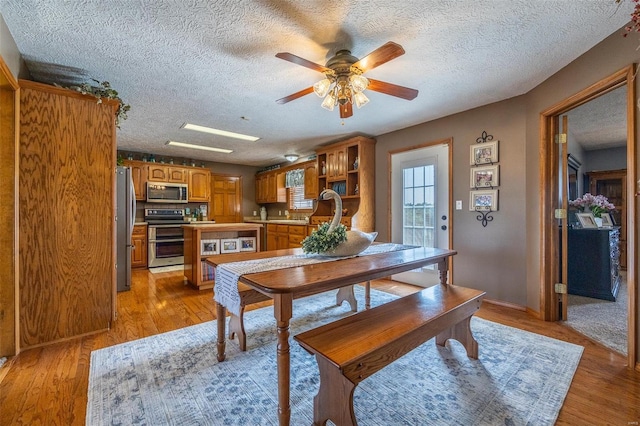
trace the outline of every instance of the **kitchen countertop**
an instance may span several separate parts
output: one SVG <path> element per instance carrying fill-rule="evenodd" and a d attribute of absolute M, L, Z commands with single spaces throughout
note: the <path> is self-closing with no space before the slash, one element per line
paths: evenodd
<path fill-rule="evenodd" d="M 209 228 L 214 230 L 235 229 L 239 230 L 244 229 L 258 229 L 262 227 L 262 224 L 241 223 L 243 222 L 235 223 L 214 223 L 211 221 L 200 221 L 198 222 L 192 222 L 188 224 L 183 224 L 182 227 L 185 228 Z"/>
<path fill-rule="evenodd" d="M 245 219 L 244 221 L 247 223 L 273 224 L 300 225 L 309 225 L 308 221 L 305 220 L 283 219 L 267 220 L 253 219 Z"/>

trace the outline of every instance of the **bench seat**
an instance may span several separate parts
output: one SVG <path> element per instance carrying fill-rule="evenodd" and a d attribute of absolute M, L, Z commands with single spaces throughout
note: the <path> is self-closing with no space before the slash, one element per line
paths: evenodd
<path fill-rule="evenodd" d="M 448 339 L 454 339 L 463 344 L 470 358 L 476 359 L 478 355 L 478 345 L 471 332 L 470 319 L 480 307 L 485 292 L 467 288 L 439 284 L 421 291 L 294 336 L 301 346 L 316 356 L 320 374 L 320 389 L 314 400 L 314 425 L 324 425 L 330 419 L 338 426 L 357 424 L 353 410 L 353 393 L 358 383 L 435 336 L 437 345 L 444 346 Z"/>

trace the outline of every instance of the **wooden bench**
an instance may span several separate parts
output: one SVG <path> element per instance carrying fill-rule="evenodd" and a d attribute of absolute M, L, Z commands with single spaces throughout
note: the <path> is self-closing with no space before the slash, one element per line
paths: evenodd
<path fill-rule="evenodd" d="M 252 304 L 271 300 L 271 298 L 257 291 L 245 284 L 239 282 L 238 287 L 240 298 L 240 316 L 230 314 L 229 325 L 229 339 L 233 339 L 237 334 L 239 347 L 241 351 L 246 351 L 246 334 L 244 326 L 244 311 L 246 306 Z M 339 289 L 336 295 L 336 305 L 341 305 L 344 300 L 348 302 L 353 312 L 357 312 L 357 301 L 354 294 L 353 284 Z M 370 292 L 370 283 L 366 282 L 366 289 L 365 304 L 367 309 L 369 308 Z"/>
<path fill-rule="evenodd" d="M 454 339 L 463 344 L 469 357 L 477 360 L 478 345 L 470 330 L 470 318 L 480 307 L 485 292 L 466 288 L 439 284 L 424 290 L 294 336 L 303 348 L 316 356 L 320 374 L 320 388 L 314 399 L 314 425 L 325 425 L 329 419 L 339 426 L 357 424 L 353 408 L 353 393 L 358 383 L 435 336 L 436 345 L 444 346 L 448 339 Z"/>

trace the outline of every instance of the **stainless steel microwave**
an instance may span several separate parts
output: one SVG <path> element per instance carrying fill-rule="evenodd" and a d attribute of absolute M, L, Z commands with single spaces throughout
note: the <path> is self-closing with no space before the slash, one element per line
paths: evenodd
<path fill-rule="evenodd" d="M 188 185 L 186 184 L 159 182 L 151 182 L 147 181 L 147 202 L 162 203 L 187 203 Z"/>

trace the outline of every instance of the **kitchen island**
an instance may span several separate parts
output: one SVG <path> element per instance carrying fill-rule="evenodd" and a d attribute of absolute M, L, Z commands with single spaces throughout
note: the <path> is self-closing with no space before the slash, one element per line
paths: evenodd
<path fill-rule="evenodd" d="M 184 276 L 190 284 L 201 290 L 214 288 L 214 271 L 212 267 L 204 262 L 205 258 L 213 255 L 227 253 L 260 251 L 262 224 L 250 223 L 227 223 L 219 224 L 211 223 L 196 222 L 182 226 L 184 230 Z"/>

